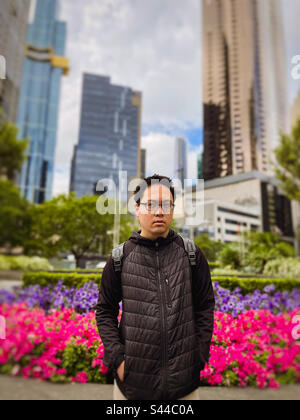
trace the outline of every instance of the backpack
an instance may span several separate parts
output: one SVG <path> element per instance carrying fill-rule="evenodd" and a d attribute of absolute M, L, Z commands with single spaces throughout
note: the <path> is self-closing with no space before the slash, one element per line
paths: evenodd
<path fill-rule="evenodd" d="M 194 241 L 188 238 L 185 238 L 178 234 L 183 240 L 186 253 L 187 253 L 191 266 L 196 266 L 196 247 Z M 121 272 L 122 266 L 122 262 L 124 246 L 126 242 L 125 242 L 115 247 L 112 251 L 112 257 L 113 261 L 114 269 L 117 272 Z"/>

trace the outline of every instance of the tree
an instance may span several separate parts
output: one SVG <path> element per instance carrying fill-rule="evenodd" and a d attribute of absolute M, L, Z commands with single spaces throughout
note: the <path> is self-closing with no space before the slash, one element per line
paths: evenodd
<path fill-rule="evenodd" d="M 0 178 L 6 178 L 9 180 L 14 181 L 16 171 L 20 171 L 23 163 L 25 159 L 25 152 L 28 146 L 28 139 L 19 140 L 17 137 L 18 129 L 16 125 L 9 122 L 4 122 L 0 124 Z M 0 107 L 0 118 L 2 114 L 2 109 Z"/>
<path fill-rule="evenodd" d="M 276 176 L 280 182 L 279 186 L 285 193 L 290 200 L 294 200 L 300 203 L 300 118 L 299 118 L 292 130 L 291 135 L 288 135 L 281 133 L 281 142 L 278 148 L 274 150 L 278 165 L 274 166 Z M 300 221 L 298 225 L 294 227 L 296 235 L 297 244 L 296 247 L 298 254 L 300 253 Z"/>
<path fill-rule="evenodd" d="M 262 273 L 267 262 L 273 259 L 276 259 L 282 257 L 295 257 L 295 252 L 293 246 L 285 242 L 281 241 L 280 235 L 278 234 L 266 232 L 255 232 L 247 231 L 243 233 L 245 241 L 245 251 L 246 249 L 244 265 L 250 267 L 257 273 Z"/>
<path fill-rule="evenodd" d="M 212 240 L 208 234 L 204 234 L 204 233 L 194 239 L 195 244 L 199 246 L 199 247 L 202 251 L 209 262 L 214 262 L 217 260 L 219 253 L 224 246 L 224 244 L 220 242 Z"/>
<path fill-rule="evenodd" d="M 222 267 L 226 267 L 231 266 L 232 269 L 237 269 L 241 268 L 241 258 L 239 248 L 240 246 L 238 242 L 234 242 L 230 244 L 225 244 L 224 246 L 221 250 L 218 259 L 219 262 Z"/>
<path fill-rule="evenodd" d="M 35 206 L 34 213 L 35 213 L 33 230 L 35 234 L 36 241 L 32 245 L 31 251 L 35 253 L 38 248 L 46 257 L 51 257 L 55 256 L 60 252 L 69 252 L 74 255 L 78 267 L 81 258 L 89 254 L 95 253 L 99 253 L 100 245 L 103 254 L 107 256 L 112 251 L 112 236 L 106 233 L 113 229 L 114 219 L 113 214 L 106 214 L 102 215 L 97 212 L 96 205 L 99 196 L 85 196 L 77 199 L 73 191 L 69 196 L 61 195 L 40 205 Z M 121 215 L 121 240 L 128 240 L 128 228 L 132 219 L 127 215 Z"/>
<path fill-rule="evenodd" d="M 21 197 L 19 190 L 11 181 L 5 180 L 0 180 L 0 246 L 12 248 L 15 247 L 24 247 L 30 235 L 31 223 L 31 205 L 25 198 Z"/>
<path fill-rule="evenodd" d="M 300 201 L 300 118 L 299 118 L 290 135 L 281 133 L 281 143 L 274 151 L 278 165 L 276 165 L 272 162 L 274 167 L 276 176 L 280 182 L 279 186 L 286 194 L 290 200 Z"/>

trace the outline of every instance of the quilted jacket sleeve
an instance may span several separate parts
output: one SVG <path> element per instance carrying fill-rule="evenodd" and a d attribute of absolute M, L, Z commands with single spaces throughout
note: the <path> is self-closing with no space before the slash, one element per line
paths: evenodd
<path fill-rule="evenodd" d="M 104 345 L 104 358 L 103 363 L 116 374 L 116 371 L 124 359 L 125 346 L 121 342 L 119 334 L 118 321 L 119 309 L 119 303 L 122 299 L 122 291 L 120 279 L 115 273 L 113 265 L 112 257 L 111 254 L 103 271 L 97 306 L 96 307 L 96 319 L 98 331 Z"/>
<path fill-rule="evenodd" d="M 193 272 L 193 296 L 194 314 L 199 346 L 200 354 L 203 364 L 202 369 L 208 363 L 210 354 L 210 349 L 214 326 L 214 321 L 215 299 L 212 283 L 209 265 L 203 253 L 198 246 L 196 251 L 197 265 Z"/>

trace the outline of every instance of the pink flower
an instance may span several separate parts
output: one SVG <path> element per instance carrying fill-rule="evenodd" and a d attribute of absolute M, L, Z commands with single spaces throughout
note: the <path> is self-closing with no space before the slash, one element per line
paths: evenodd
<path fill-rule="evenodd" d="M 87 373 L 83 371 L 84 372 L 79 372 L 74 379 L 74 382 L 82 383 L 86 383 L 88 381 L 88 377 Z"/>
<path fill-rule="evenodd" d="M 296 381 L 300 383 L 300 347 L 292 336 L 293 325 L 291 320 L 300 312 L 300 308 L 290 313 L 276 316 L 266 310 L 246 312 L 235 318 L 228 314 L 215 312 L 214 331 L 209 362 L 201 373 L 202 382 L 212 385 L 220 385 L 223 381 L 228 384 L 232 383 L 232 378 L 241 387 L 255 384 L 260 388 L 276 388 L 280 385 L 276 380 L 277 375 L 281 375 L 288 370 L 294 372 Z M 0 306 L 0 314 L 6 317 L 7 323 L 6 340 L 1 342 L 0 355 L 0 365 L 14 363 L 12 374 L 16 375 L 20 373 L 25 377 L 34 377 L 44 380 L 49 380 L 55 375 L 67 375 L 67 371 L 63 369 L 62 360 L 66 350 L 75 346 L 80 346 L 81 356 L 85 362 L 92 359 L 89 371 L 78 372 L 75 377 L 68 377 L 69 381 L 85 383 L 89 380 L 89 374 L 94 370 L 104 375 L 108 373 L 108 367 L 103 364 L 104 347 L 96 327 L 94 311 L 83 316 L 70 309 L 66 309 L 59 311 L 54 310 L 47 315 L 39 308 L 30 309 L 26 302 L 10 305 L 4 304 Z M 24 355 L 28 361 L 27 366 L 20 368 L 20 361 L 24 359 Z"/>
<path fill-rule="evenodd" d="M 105 375 L 105 373 L 106 375 L 108 371 L 108 367 L 103 364 L 101 366 L 100 372 Z"/>

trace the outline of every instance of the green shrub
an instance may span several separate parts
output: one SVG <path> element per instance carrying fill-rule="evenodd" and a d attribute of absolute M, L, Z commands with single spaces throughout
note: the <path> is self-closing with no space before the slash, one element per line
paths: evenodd
<path fill-rule="evenodd" d="M 295 256 L 295 251 L 292 245 L 282 241 L 279 234 L 276 234 L 268 232 L 244 232 L 245 242 L 245 257 L 243 261 L 243 266 L 250 267 L 251 271 L 257 274 L 263 274 L 265 266 L 269 261 L 280 258 L 287 258 Z"/>
<path fill-rule="evenodd" d="M 236 270 L 226 267 L 222 268 L 216 268 L 214 269 L 212 274 L 218 276 L 223 277 L 230 276 L 238 276 L 240 275 L 240 271 L 238 270 Z"/>
<path fill-rule="evenodd" d="M 212 281 L 214 282 L 218 281 L 222 287 L 231 290 L 233 290 L 240 286 L 243 294 L 251 293 L 258 289 L 261 291 L 267 286 L 273 284 L 275 285 L 277 291 L 290 291 L 295 288 L 300 288 L 300 279 L 282 278 L 246 278 L 223 276 L 212 276 Z M 51 273 L 41 272 L 39 273 L 23 273 L 23 287 L 25 287 L 38 284 L 43 287 L 51 285 L 56 285 L 60 280 L 64 280 L 64 284 L 68 287 L 74 286 L 78 288 L 82 287 L 87 283 L 91 281 L 96 282 L 100 287 L 102 274 L 90 274 L 68 273 Z"/>
<path fill-rule="evenodd" d="M 21 271 L 31 271 L 52 270 L 53 268 L 51 264 L 49 263 L 47 259 L 36 256 L 32 257 L 22 256 L 6 256 L 0 255 L 0 270 Z"/>
<path fill-rule="evenodd" d="M 43 287 L 51 285 L 56 285 L 60 280 L 64 280 L 65 286 L 70 287 L 75 286 L 76 288 L 80 288 L 84 286 L 87 282 L 93 281 L 99 285 L 101 282 L 102 274 L 89 274 L 67 273 L 58 273 L 41 272 L 37 273 L 23 273 L 23 287 L 27 287 L 29 286 L 38 284 Z"/>
<path fill-rule="evenodd" d="M 228 277 L 215 276 L 211 278 L 213 282 L 219 282 L 221 287 L 234 291 L 237 287 L 241 287 L 241 293 L 244 294 L 252 293 L 256 290 L 263 291 L 265 287 L 274 284 L 276 288 L 276 290 L 281 292 L 286 291 L 291 291 L 295 288 L 300 289 L 300 279 L 282 278 L 250 278 Z"/>
<path fill-rule="evenodd" d="M 263 274 L 266 275 L 275 275 L 283 277 L 288 276 L 295 278 L 300 278 L 300 259 L 292 258 L 279 258 L 269 261 L 265 266 Z"/>
<path fill-rule="evenodd" d="M 209 264 L 210 270 L 214 270 L 218 268 L 219 268 L 219 264 L 216 262 L 209 262 Z"/>
<path fill-rule="evenodd" d="M 0 255 L 0 270 L 3 271 L 7 271 L 11 270 L 11 264 L 7 257 L 6 257 L 2 255 Z"/>
<path fill-rule="evenodd" d="M 221 267 L 229 267 L 232 269 L 236 269 L 240 268 L 241 264 L 240 257 L 239 244 L 235 243 L 231 243 L 233 244 L 228 244 L 224 245 L 224 246 L 220 252 L 219 256 L 219 260 Z"/>

